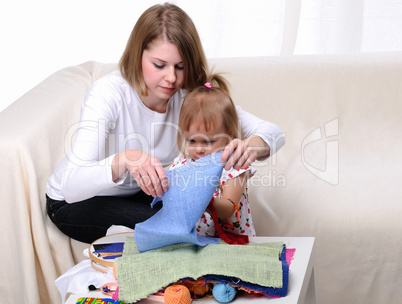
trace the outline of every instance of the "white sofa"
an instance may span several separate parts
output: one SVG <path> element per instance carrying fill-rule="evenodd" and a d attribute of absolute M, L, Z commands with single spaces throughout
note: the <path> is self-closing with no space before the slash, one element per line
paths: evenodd
<path fill-rule="evenodd" d="M 401 280 L 402 224 L 401 172 L 402 136 L 402 52 L 348 55 L 294 56 L 210 60 L 218 71 L 225 72 L 232 85 L 233 100 L 250 112 L 279 125 L 286 136 L 286 145 L 268 161 L 255 164 L 259 172 L 250 182 L 250 202 L 258 236 L 316 236 L 316 264 L 315 271 L 317 303 L 399 303 L 402 296 Z M 95 80 L 116 68 L 116 64 L 87 63 L 66 68 L 53 74 L 14 103 L 0 114 L 0 194 L 2 234 L 0 281 L 0 303 L 60 303 L 60 296 L 54 284 L 55 279 L 82 259 L 81 251 L 86 245 L 66 238 L 48 219 L 45 208 L 45 187 L 48 177 L 70 146 L 70 139 L 80 115 L 80 106 L 86 92 Z"/>

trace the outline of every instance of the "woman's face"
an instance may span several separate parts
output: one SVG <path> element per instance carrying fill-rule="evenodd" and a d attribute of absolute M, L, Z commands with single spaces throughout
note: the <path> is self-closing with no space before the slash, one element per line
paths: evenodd
<path fill-rule="evenodd" d="M 184 63 L 175 44 L 161 39 L 156 39 L 149 44 L 146 50 L 144 50 L 142 57 L 142 64 L 143 76 L 148 92 L 148 96 L 142 96 L 142 100 L 146 106 L 153 110 L 157 111 L 161 110 L 164 112 L 163 107 L 166 109 L 167 100 L 173 96 L 177 91 L 183 87 L 184 81 Z"/>

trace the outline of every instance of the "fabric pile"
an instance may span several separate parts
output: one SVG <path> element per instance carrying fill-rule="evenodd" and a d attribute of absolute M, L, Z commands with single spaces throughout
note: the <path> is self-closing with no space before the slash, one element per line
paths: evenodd
<path fill-rule="evenodd" d="M 128 237 L 124 245 L 123 256 L 115 260 L 115 266 L 119 288 L 118 299 L 125 303 L 132 303 L 164 290 L 173 284 L 178 283 L 191 286 L 195 282 L 205 282 L 201 289 L 203 296 L 211 295 L 207 284 L 215 284 L 214 287 L 224 284 L 222 290 L 229 290 L 224 286 L 228 286 L 232 289 L 231 298 L 235 294 L 234 290 L 241 290 L 248 293 L 269 296 L 285 296 L 287 292 L 289 266 L 286 260 L 286 249 L 283 243 L 248 244 L 250 239 L 224 233 L 217 228 L 217 233 L 221 239 L 198 235 L 196 231 L 196 223 L 209 205 L 215 224 L 219 226 L 215 210 L 210 201 L 218 185 L 224 165 L 221 161 L 222 152 L 209 155 L 168 172 L 169 186 L 162 198 L 157 198 L 152 202 L 152 206 L 159 201 L 163 200 L 163 207 L 153 216 L 144 222 L 136 225 L 133 238 Z M 199 298 L 202 294 L 193 292 L 192 297 Z M 216 299 L 218 288 L 215 288 L 214 295 Z M 180 286 L 176 291 L 182 290 Z"/>
<path fill-rule="evenodd" d="M 116 259 L 115 264 L 119 288 L 119 300 L 126 303 L 130 303 L 138 301 L 164 289 L 170 285 L 182 281 L 204 279 L 206 283 L 223 283 L 228 284 L 251 293 L 267 296 L 275 296 L 279 297 L 286 296 L 288 285 L 289 266 L 286 260 L 286 249 L 283 243 L 251 243 L 246 246 L 240 245 L 231 245 L 223 243 L 200 246 L 188 243 L 172 245 L 140 253 L 133 238 L 127 238 L 124 248 L 123 256 Z"/>

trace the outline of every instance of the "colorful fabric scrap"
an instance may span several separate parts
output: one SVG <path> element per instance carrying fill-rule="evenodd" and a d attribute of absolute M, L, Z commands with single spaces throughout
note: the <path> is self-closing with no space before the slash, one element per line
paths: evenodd
<path fill-rule="evenodd" d="M 120 304 L 121 302 L 117 300 L 118 301 L 112 300 L 114 299 L 102 298 L 98 298 L 87 297 L 83 298 L 79 298 L 76 303 L 77 304 Z"/>

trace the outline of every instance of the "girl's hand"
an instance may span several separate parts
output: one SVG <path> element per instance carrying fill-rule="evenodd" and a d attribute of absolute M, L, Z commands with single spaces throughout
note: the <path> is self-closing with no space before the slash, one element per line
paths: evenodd
<path fill-rule="evenodd" d="M 164 169 L 158 158 L 152 156 L 140 150 L 127 150 L 116 155 L 114 159 L 114 164 L 112 167 L 113 181 L 117 180 L 127 170 L 146 194 L 149 195 L 162 197 L 163 193 L 167 191 L 168 185 L 168 179 Z M 114 170 L 118 168 L 118 172 Z"/>
<path fill-rule="evenodd" d="M 244 140 L 237 139 L 233 139 L 225 148 L 221 159 L 222 163 L 226 162 L 225 169 L 226 171 L 233 167 L 235 169 L 245 169 L 251 164 L 258 158 L 263 158 L 269 156 L 270 150 L 269 145 L 258 136 L 252 136 Z M 230 157 L 230 155 L 233 151 L 233 153 Z"/>

